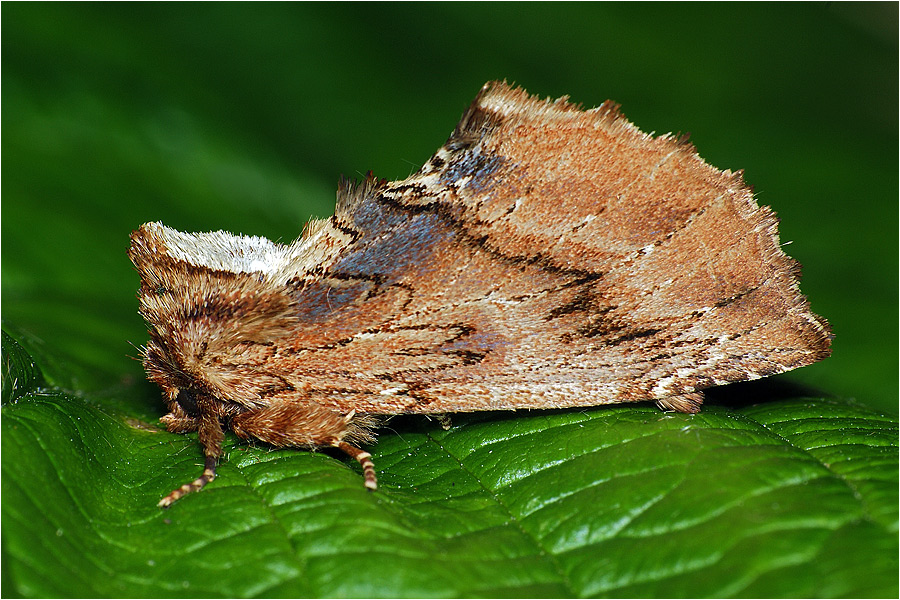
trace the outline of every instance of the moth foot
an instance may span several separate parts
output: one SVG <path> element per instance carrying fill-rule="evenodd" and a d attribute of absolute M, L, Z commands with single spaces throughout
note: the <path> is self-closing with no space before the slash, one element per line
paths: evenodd
<path fill-rule="evenodd" d="M 189 483 L 183 485 L 166 496 L 159 501 L 158 507 L 163 508 L 167 508 L 179 499 L 189 493 L 198 491 L 215 478 L 215 471 L 217 460 L 215 457 L 207 456 L 204 470 L 200 477 Z"/>
<path fill-rule="evenodd" d="M 365 487 L 370 490 L 377 490 L 377 478 L 373 462 L 371 459 L 371 454 L 342 441 L 333 444 L 335 447 L 341 450 L 359 462 L 363 470 L 364 480 Z"/>

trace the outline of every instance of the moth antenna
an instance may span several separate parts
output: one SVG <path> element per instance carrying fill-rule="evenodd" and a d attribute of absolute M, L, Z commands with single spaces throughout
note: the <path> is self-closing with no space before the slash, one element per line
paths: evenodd
<path fill-rule="evenodd" d="M 157 507 L 167 508 L 173 503 L 182 497 L 189 493 L 198 491 L 215 478 L 215 471 L 217 462 L 217 458 L 213 456 L 207 456 L 205 460 L 205 467 L 201 476 L 190 483 L 185 484 L 160 500 Z"/>
<path fill-rule="evenodd" d="M 377 490 L 377 478 L 374 466 L 370 453 L 355 447 L 343 441 L 334 444 L 335 447 L 341 450 L 359 462 L 363 470 L 365 487 L 370 490 Z"/>

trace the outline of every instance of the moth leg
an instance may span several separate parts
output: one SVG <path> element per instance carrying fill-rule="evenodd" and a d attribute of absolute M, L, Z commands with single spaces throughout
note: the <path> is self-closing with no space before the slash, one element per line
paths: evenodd
<path fill-rule="evenodd" d="M 374 466 L 370 453 L 355 447 L 343 441 L 339 441 L 334 444 L 335 447 L 341 450 L 359 462 L 363 470 L 364 478 L 364 486 L 370 490 L 377 490 L 377 478 Z"/>
<path fill-rule="evenodd" d="M 194 419 L 197 425 L 194 429 L 199 429 L 199 440 L 206 456 L 204 469 L 200 477 L 178 488 L 160 500 L 158 507 L 166 508 L 185 495 L 192 492 L 198 491 L 215 478 L 215 471 L 218 460 L 222 453 L 222 442 L 225 437 L 217 415 L 211 412 L 201 414 L 200 418 Z"/>
<path fill-rule="evenodd" d="M 279 447 L 335 447 L 357 460 L 362 465 L 366 489 L 377 489 L 377 480 L 370 454 L 354 446 L 349 442 L 371 442 L 375 438 L 369 429 L 375 425 L 373 420 L 365 415 L 357 415 L 353 412 L 345 415 L 314 403 L 275 402 L 265 407 L 241 413 L 232 419 L 231 428 L 240 437 L 245 439 L 251 437 Z"/>
<path fill-rule="evenodd" d="M 704 398 L 703 392 L 697 391 L 691 393 L 658 399 L 656 401 L 657 406 L 662 410 L 672 410 L 684 413 L 694 414 L 699 412 Z"/>
<path fill-rule="evenodd" d="M 452 425 L 452 420 L 450 414 L 446 413 L 437 413 L 433 415 L 435 419 L 442 428 L 442 429 L 447 430 L 451 429 Z"/>
<path fill-rule="evenodd" d="M 181 415 L 177 414 L 173 411 L 160 419 L 168 431 L 174 433 L 187 433 L 197 431 L 199 427 L 199 419 L 186 415 Z"/>

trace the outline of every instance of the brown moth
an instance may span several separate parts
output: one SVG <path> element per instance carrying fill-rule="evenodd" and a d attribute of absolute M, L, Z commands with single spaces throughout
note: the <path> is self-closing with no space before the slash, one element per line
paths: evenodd
<path fill-rule="evenodd" d="M 758 205 L 740 173 L 720 171 L 704 162 L 683 138 L 644 135 L 609 102 L 587 112 L 563 98 L 546 102 L 498 81 L 485 84 L 445 144 L 417 173 L 397 183 L 368 177 L 362 184 L 341 183 L 334 216 L 308 223 L 300 239 L 289 245 L 221 232 L 186 234 L 151 222 L 132 233 L 129 255 L 141 276 L 140 311 L 149 326 L 150 339 L 142 354 L 148 377 L 161 387 L 170 412 L 162 419 L 170 432 L 197 432 L 207 460 L 202 476 L 163 498 L 163 507 L 212 480 L 222 451 L 223 429 L 279 447 L 337 447 L 362 463 L 366 488 L 377 488 L 371 455 L 357 446 L 372 443 L 379 415 L 573 407 L 653 400 L 662 408 L 691 413 L 700 410 L 703 388 L 773 375 L 827 358 L 832 337 L 827 322 L 813 313 L 798 289 L 799 265 L 781 251 L 774 212 Z"/>

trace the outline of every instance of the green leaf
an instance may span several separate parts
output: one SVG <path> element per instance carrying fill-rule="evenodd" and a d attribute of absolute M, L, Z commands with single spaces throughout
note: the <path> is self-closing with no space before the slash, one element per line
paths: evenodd
<path fill-rule="evenodd" d="M 25 596 L 233 596 L 350 597 L 498 596 L 793 597 L 891 596 L 897 591 L 897 421 L 853 404 L 819 399 L 788 400 L 734 409 L 711 406 L 698 415 L 662 413 L 650 406 L 460 416 L 449 432 L 422 417 L 393 420 L 373 450 L 382 485 L 376 493 L 365 491 L 357 465 L 339 456 L 229 444 L 217 479 L 201 492 L 187 496 L 166 511 L 155 507 L 160 496 L 199 474 L 203 460 L 195 436 L 178 436 L 60 391 L 32 386 L 2 410 L 3 532 L 9 585 Z M 18 346 L 2 349 L 16 356 L 10 378 L 20 378 L 29 363 Z"/>
<path fill-rule="evenodd" d="M 2 359 L 2 405 L 15 401 L 35 388 L 42 380 L 41 372 L 34 360 L 21 345 L 6 332 L 1 331 L 3 348 Z"/>

